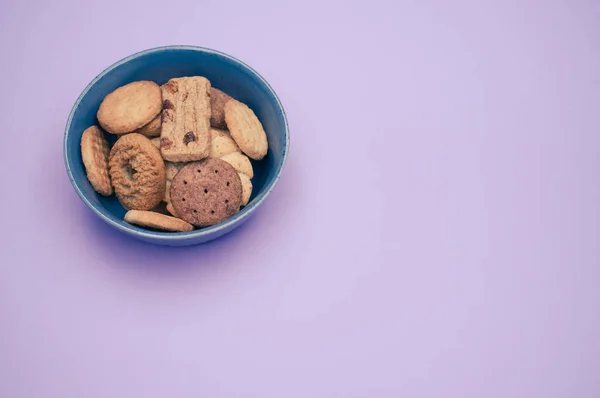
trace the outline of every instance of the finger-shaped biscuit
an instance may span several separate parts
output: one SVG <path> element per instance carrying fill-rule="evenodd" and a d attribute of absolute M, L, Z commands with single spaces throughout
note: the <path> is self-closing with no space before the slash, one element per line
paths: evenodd
<path fill-rule="evenodd" d="M 189 162 L 203 159 L 209 156 L 211 147 L 210 122 L 211 113 L 210 102 L 210 82 L 205 77 L 196 76 L 171 79 L 161 87 L 163 99 L 162 125 L 160 149 L 163 159 L 174 162 Z"/>

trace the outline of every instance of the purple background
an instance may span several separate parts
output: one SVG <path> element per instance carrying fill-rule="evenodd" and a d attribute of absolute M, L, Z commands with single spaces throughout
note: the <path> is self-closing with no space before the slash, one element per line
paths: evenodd
<path fill-rule="evenodd" d="M 539 397 L 591 398 L 600 396 L 600 193 L 598 173 L 600 154 L 600 3 L 593 1 L 296 1 L 150 1 L 108 0 L 85 6 L 83 1 L 0 1 L 1 135 L 0 398 L 211 397 Z M 72 105 L 87 83 L 107 66 L 132 52 L 167 44 L 197 44 L 228 52 L 255 67 L 275 88 L 287 110 L 291 129 L 291 154 L 280 184 L 251 221 L 229 236 L 203 246 L 173 249 L 142 244 L 110 229 L 85 207 L 68 182 L 62 158 L 63 128 Z"/>

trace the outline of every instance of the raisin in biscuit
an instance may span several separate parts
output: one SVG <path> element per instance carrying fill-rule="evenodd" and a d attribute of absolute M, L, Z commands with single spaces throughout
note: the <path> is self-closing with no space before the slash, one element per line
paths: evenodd
<path fill-rule="evenodd" d="M 166 215 L 149 211 L 130 210 L 124 215 L 124 220 L 129 223 L 154 229 L 173 232 L 188 232 L 193 230 L 193 226 L 190 224 L 180 219 Z"/>
<path fill-rule="evenodd" d="M 108 159 L 110 150 L 101 130 L 96 126 L 91 126 L 83 132 L 80 145 L 82 158 L 86 171 L 87 177 L 94 189 L 101 195 L 106 196 L 111 195 L 113 191 L 108 172 Z"/>
<path fill-rule="evenodd" d="M 160 88 L 156 83 L 149 81 L 136 81 L 120 87 L 106 96 L 100 105 L 97 115 L 98 120 L 100 124 L 107 132 L 115 134 L 123 134 L 132 132 L 150 123 L 160 112 L 162 105 L 162 96 Z"/>
<path fill-rule="evenodd" d="M 159 151 L 146 136 L 132 132 L 119 138 L 111 150 L 109 157 L 109 171 L 116 195 L 123 206 L 129 210 L 150 210 L 159 204 L 164 195 L 166 182 L 164 162 Z"/>
<path fill-rule="evenodd" d="M 189 162 L 204 159 L 210 155 L 210 119 L 211 115 L 210 100 L 210 82 L 205 77 L 195 76 L 193 77 L 184 77 L 171 79 L 161 87 L 163 99 L 161 142 L 161 153 L 164 159 L 173 162 Z"/>
<path fill-rule="evenodd" d="M 144 126 L 134 132 L 147 136 L 148 138 L 154 137 L 159 137 L 161 132 L 161 128 L 162 124 L 161 119 L 161 112 L 150 122 Z"/>
<path fill-rule="evenodd" d="M 173 180 L 170 193 L 172 205 L 177 216 L 195 226 L 204 227 L 217 224 L 229 218 L 238 212 L 242 201 L 242 184 L 239 176 L 233 167 L 226 162 L 219 159 L 211 158 L 202 161 L 189 163 L 180 170 Z"/>
<path fill-rule="evenodd" d="M 212 127 L 219 128 L 226 128 L 224 108 L 226 102 L 232 98 L 222 91 L 213 87 L 211 90 L 210 102 L 211 104 L 211 116 L 210 123 Z"/>
<path fill-rule="evenodd" d="M 257 160 L 263 159 L 268 150 L 268 143 L 266 134 L 261 123 L 252 110 L 246 105 L 236 100 L 232 99 L 226 103 L 224 108 L 227 127 L 232 137 L 243 152 L 251 158 Z"/>

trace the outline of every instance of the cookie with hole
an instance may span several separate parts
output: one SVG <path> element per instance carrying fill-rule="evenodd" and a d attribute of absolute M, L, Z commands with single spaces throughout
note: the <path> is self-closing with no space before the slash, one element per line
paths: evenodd
<path fill-rule="evenodd" d="M 166 182 L 165 165 L 159 151 L 147 137 L 137 133 L 132 133 L 121 136 L 111 149 L 109 157 L 109 172 L 116 196 L 122 205 L 129 210 L 150 210 L 157 206 L 164 197 Z"/>
<path fill-rule="evenodd" d="M 238 212 L 242 202 L 242 182 L 237 172 L 229 163 L 217 158 L 209 158 L 202 161 L 189 163 L 182 168 L 173 178 L 170 191 L 171 203 L 174 210 L 178 217 L 197 227 L 206 227 L 221 223 Z"/>

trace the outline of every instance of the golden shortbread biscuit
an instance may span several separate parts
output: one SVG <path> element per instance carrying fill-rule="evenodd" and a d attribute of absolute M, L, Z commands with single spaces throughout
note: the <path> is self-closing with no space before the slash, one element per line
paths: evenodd
<path fill-rule="evenodd" d="M 103 129 L 110 133 L 117 134 L 122 134 L 129 133 L 141 128 L 151 122 L 160 112 L 162 105 L 162 97 L 160 88 L 156 83 L 149 81 L 136 81 L 120 87 L 106 96 L 100 105 L 97 115 L 98 120 Z"/>
<path fill-rule="evenodd" d="M 111 195 L 113 191 L 108 171 L 108 159 L 110 150 L 106 140 L 101 130 L 96 126 L 91 126 L 83 132 L 81 140 L 81 153 L 87 177 L 94 189 L 100 194 L 104 196 Z"/>

